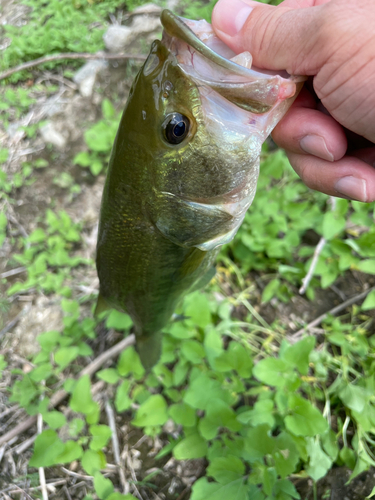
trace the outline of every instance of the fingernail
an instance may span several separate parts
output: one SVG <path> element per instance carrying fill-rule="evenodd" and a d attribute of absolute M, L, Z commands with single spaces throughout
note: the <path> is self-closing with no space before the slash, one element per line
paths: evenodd
<path fill-rule="evenodd" d="M 240 0 L 219 0 L 215 7 L 213 17 L 212 19 L 214 28 L 223 32 L 230 36 L 233 36 L 241 30 L 249 15 L 253 8 Z"/>
<path fill-rule="evenodd" d="M 335 185 L 335 190 L 342 195 L 350 199 L 363 202 L 367 202 L 367 190 L 366 181 L 352 176 L 347 176 L 338 180 Z"/>
<path fill-rule="evenodd" d="M 300 145 L 301 149 L 307 153 L 325 160 L 333 162 L 334 158 L 333 154 L 328 150 L 326 143 L 323 137 L 316 135 L 307 135 L 300 140 Z"/>

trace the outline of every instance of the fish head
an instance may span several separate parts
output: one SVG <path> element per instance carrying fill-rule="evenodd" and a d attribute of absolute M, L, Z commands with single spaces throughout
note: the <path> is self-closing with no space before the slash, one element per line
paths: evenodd
<path fill-rule="evenodd" d="M 154 41 L 149 55 L 133 85 L 118 136 L 133 146 L 135 158 L 142 151 L 142 169 L 126 175 L 135 177 L 145 202 L 145 210 L 157 228 L 177 245 L 194 246 L 203 250 L 211 250 L 231 240 L 239 227 L 255 195 L 262 144 L 292 103 L 303 83 L 304 77 L 292 77 L 286 73 L 265 72 L 252 68 L 252 57 L 248 52 L 236 56 L 216 35 L 210 24 L 204 21 L 192 21 L 178 17 L 166 9 L 160 17 L 164 28 L 162 41 Z"/>

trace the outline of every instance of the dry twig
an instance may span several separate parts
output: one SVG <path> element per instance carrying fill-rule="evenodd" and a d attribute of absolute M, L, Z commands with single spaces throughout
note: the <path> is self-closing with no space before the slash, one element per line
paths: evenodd
<path fill-rule="evenodd" d="M 45 468 L 41 467 L 38 468 L 40 484 L 43 500 L 49 500 L 48 498 L 48 494 L 44 469 Z M 37 417 L 37 425 L 38 435 L 42 433 L 43 429 L 43 418 L 42 414 L 39 413 Z"/>
<path fill-rule="evenodd" d="M 348 307 L 366 298 L 368 294 L 375 290 L 375 286 L 366 291 L 359 294 L 349 299 L 328 311 L 317 318 L 301 329 L 295 333 L 287 336 L 287 341 L 294 343 L 298 341 L 302 336 L 306 332 L 317 326 L 325 319 L 330 315 L 336 315 L 347 307 Z"/>
<path fill-rule="evenodd" d="M 323 236 L 319 242 L 315 249 L 310 267 L 307 274 L 303 279 L 301 288 L 299 290 L 299 294 L 303 295 L 305 293 L 308 286 L 313 276 L 316 267 L 318 262 L 319 257 L 327 241 Z M 331 211 L 334 211 L 336 207 L 337 199 L 331 196 Z"/>
<path fill-rule="evenodd" d="M 87 366 L 79 373 L 78 378 L 87 375 L 91 376 L 106 362 L 110 359 L 120 354 L 120 352 L 129 347 L 135 343 L 135 336 L 132 334 L 125 338 L 117 344 L 103 353 Z M 10 431 L 0 437 L 0 446 L 6 443 L 14 437 L 19 435 L 35 424 L 37 420 L 37 416 L 32 416 L 23 421 Z M 50 404 L 50 408 L 54 408 L 59 404 L 67 397 L 68 393 L 63 390 L 59 390 L 51 399 Z"/>
<path fill-rule="evenodd" d="M 65 53 L 57 54 L 46 56 L 21 64 L 2 73 L 0 73 L 0 81 L 8 77 L 17 72 L 32 68 L 42 64 L 48 62 L 67 59 L 68 60 L 73 60 L 82 59 L 91 60 L 105 59 L 109 60 L 126 59 L 130 59 L 144 61 L 147 57 L 143 55 L 136 55 L 124 53 L 115 54 L 103 53 L 91 54 L 93 53 Z"/>
<path fill-rule="evenodd" d="M 112 438 L 113 452 L 116 464 L 118 468 L 119 476 L 123 491 L 122 494 L 129 494 L 129 486 L 126 480 L 124 468 L 123 468 L 121 463 L 119 442 L 118 439 L 116 425 L 114 412 L 111 405 L 107 399 L 105 406 L 105 408 L 107 415 L 109 426 L 112 432 Z"/>

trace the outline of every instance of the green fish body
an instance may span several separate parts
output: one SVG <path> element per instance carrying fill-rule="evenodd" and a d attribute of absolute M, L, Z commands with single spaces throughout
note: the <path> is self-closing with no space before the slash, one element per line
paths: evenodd
<path fill-rule="evenodd" d="M 183 20 L 164 10 L 162 17 L 165 32 L 162 41 L 154 41 L 147 60 L 134 81 L 113 147 L 102 199 L 97 247 L 97 267 L 100 284 L 100 294 L 96 310 L 101 310 L 104 304 L 129 313 L 135 325 L 136 346 L 145 367 L 150 368 L 157 362 L 161 351 L 161 331 L 171 317 L 182 297 L 188 292 L 204 286 L 212 277 L 216 256 L 221 246 L 233 238 L 255 194 L 261 145 L 291 104 L 303 79 L 260 73 L 232 61 L 217 52 L 218 41 L 208 23 Z"/>

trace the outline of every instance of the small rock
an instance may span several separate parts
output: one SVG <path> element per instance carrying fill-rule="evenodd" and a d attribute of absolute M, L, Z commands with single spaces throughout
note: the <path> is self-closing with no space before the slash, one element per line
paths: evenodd
<path fill-rule="evenodd" d="M 144 34 L 151 33 L 158 30 L 162 27 L 159 17 L 145 15 L 143 16 L 135 16 L 131 27 L 133 38 L 137 38 L 140 34 Z"/>
<path fill-rule="evenodd" d="M 115 25 L 110 25 L 103 37 L 104 42 L 108 51 L 115 53 L 122 52 L 127 45 L 132 41 L 133 37 L 132 28 L 130 27 Z"/>
<path fill-rule="evenodd" d="M 161 7 L 155 4 L 151 3 L 147 3 L 135 9 L 131 12 L 131 15 L 136 15 L 145 14 L 149 15 L 160 16 L 162 9 Z"/>
<path fill-rule="evenodd" d="M 80 94 L 84 97 L 92 97 L 94 87 L 96 79 L 98 74 L 107 68 L 108 64 L 106 60 L 93 60 L 88 62 L 77 71 L 74 76 L 73 80 L 79 87 Z"/>
<path fill-rule="evenodd" d="M 58 132 L 52 122 L 46 122 L 40 129 L 43 140 L 47 143 L 53 144 L 55 146 L 59 149 L 64 149 L 65 145 L 66 147 L 67 140 L 59 131 Z"/>

